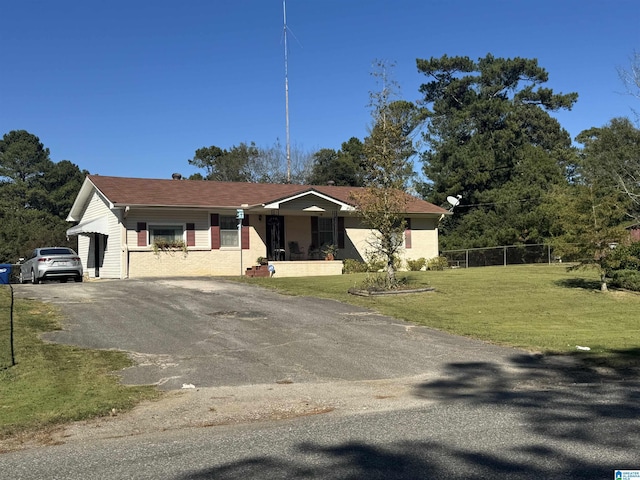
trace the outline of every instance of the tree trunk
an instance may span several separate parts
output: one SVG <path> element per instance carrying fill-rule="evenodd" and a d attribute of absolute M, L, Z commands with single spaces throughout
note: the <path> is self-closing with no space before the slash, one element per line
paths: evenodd
<path fill-rule="evenodd" d="M 388 262 L 387 267 L 387 283 L 388 283 L 387 287 L 390 288 L 394 287 L 396 284 L 396 280 L 395 269 L 394 269 L 392 260 Z"/>

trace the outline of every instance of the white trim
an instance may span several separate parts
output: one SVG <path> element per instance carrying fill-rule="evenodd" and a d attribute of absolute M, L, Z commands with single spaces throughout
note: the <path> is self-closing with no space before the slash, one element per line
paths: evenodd
<path fill-rule="evenodd" d="M 85 208 L 94 191 L 107 203 L 110 210 L 114 209 L 114 204 L 94 185 L 88 177 L 86 177 L 66 219 L 66 221 L 80 221 L 82 217 Z"/>
<path fill-rule="evenodd" d="M 339 206 L 339 211 L 355 211 L 355 207 L 353 206 L 337 200 L 329 196 L 314 190 L 309 190 L 293 196 L 278 200 L 274 202 L 261 205 L 266 209 L 282 209 L 281 205 L 289 202 L 303 197 L 312 195 L 330 202 L 335 204 Z"/>

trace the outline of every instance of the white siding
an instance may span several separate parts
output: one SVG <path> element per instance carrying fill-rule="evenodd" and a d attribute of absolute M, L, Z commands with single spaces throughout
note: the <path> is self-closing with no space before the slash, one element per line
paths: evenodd
<path fill-rule="evenodd" d="M 109 208 L 108 203 L 95 191 L 81 217 L 81 223 L 98 218 L 106 217 L 108 220 L 108 230 L 109 234 L 105 237 L 99 236 L 101 239 L 100 249 L 103 254 L 99 272 L 101 278 L 122 278 L 121 267 L 121 229 L 119 220 L 117 214 Z M 94 242 L 94 235 L 79 235 L 78 242 L 78 252 L 81 258 L 85 274 L 91 278 L 95 277 Z"/>

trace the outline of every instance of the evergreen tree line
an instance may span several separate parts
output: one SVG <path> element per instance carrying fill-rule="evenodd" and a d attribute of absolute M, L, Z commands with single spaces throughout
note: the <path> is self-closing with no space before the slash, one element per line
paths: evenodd
<path fill-rule="evenodd" d="M 368 136 L 362 140 L 351 136 L 337 150 L 324 148 L 309 154 L 294 145 L 288 160 L 281 143 L 262 149 L 251 142 L 225 148 L 214 145 L 197 149 L 188 163 L 202 170 L 191 179 L 282 183 L 289 179 L 293 183 L 369 186 L 386 178 L 384 169 L 389 169 L 397 177 L 390 183 L 448 209 L 447 197 L 461 195 L 460 203 L 440 223 L 441 249 L 451 249 L 553 242 L 564 255 L 587 263 L 604 256 L 607 248 L 628 238 L 628 228 L 637 223 L 640 215 L 640 132 L 628 118 L 612 118 L 608 124 L 589 129 L 577 135 L 578 148 L 553 113 L 571 109 L 578 100 L 577 92 L 558 93 L 547 87 L 548 73 L 535 59 L 499 58 L 488 55 L 475 61 L 466 56 L 417 59 L 417 70 L 424 78 L 418 102 L 410 102 L 390 96 L 376 105 L 384 105 L 384 116 L 374 115 Z M 29 132 L 19 131 L 6 134 L 0 145 L 0 259 L 11 259 L 38 244 L 64 243 L 65 218 L 85 174 L 69 161 L 51 163 L 48 150 Z M 377 153 L 373 145 L 381 145 L 380 130 L 397 136 L 392 156 Z M 638 86 L 638 77 L 622 76 L 629 87 Z M 421 167 L 420 175 L 413 174 L 413 166 Z M 384 162 L 372 162 L 370 156 L 375 155 Z"/>
<path fill-rule="evenodd" d="M 85 177 L 88 172 L 79 170 L 78 166 L 66 160 L 55 163 L 51 161 L 49 149 L 44 147 L 38 137 L 24 130 L 17 130 L 6 133 L 0 141 L 0 263 L 14 263 L 37 247 L 53 245 L 75 247 L 76 238 L 67 239 L 66 230 L 71 226 L 65 220 Z"/>

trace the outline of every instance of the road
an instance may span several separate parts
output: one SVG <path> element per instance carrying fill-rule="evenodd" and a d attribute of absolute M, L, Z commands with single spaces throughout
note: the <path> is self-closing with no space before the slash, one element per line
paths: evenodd
<path fill-rule="evenodd" d="M 587 369 L 561 357 L 546 358 L 444 334 L 332 301 L 283 296 L 266 290 L 213 280 L 174 279 L 17 287 L 17 295 L 58 303 L 69 319 L 64 330 L 46 335 L 51 340 L 100 348 L 117 348 L 133 352 L 139 364 L 122 373 L 126 383 L 155 383 L 168 392 L 166 398 L 112 418 L 74 424 L 54 434 L 52 446 L 40 446 L 0 455 L 0 477 L 15 479 L 57 478 L 64 479 L 118 478 L 162 479 L 355 478 L 372 479 L 464 478 L 548 479 L 583 478 L 613 478 L 613 469 L 640 469 L 640 383 L 613 371 Z"/>

